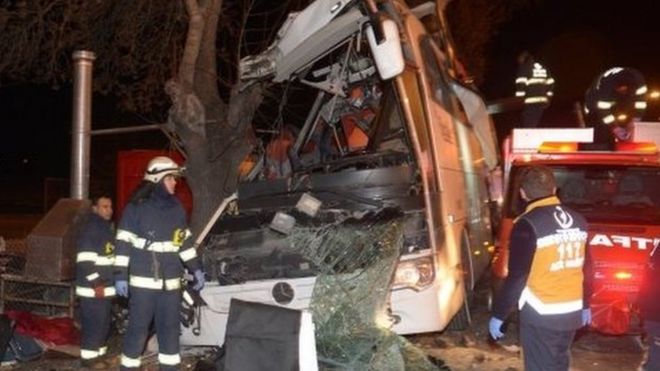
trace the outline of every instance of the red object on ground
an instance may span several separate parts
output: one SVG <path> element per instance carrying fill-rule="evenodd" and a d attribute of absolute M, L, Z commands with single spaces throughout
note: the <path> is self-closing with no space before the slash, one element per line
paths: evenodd
<path fill-rule="evenodd" d="M 145 170 L 149 161 L 156 156 L 167 156 L 171 158 L 180 165 L 184 165 L 185 161 L 179 152 L 175 151 L 142 150 L 119 151 L 117 161 L 117 174 L 116 187 L 117 191 L 115 203 L 115 211 L 116 219 L 119 220 L 123 210 L 131 195 L 142 181 Z M 189 188 L 184 179 L 176 185 L 176 193 L 183 205 L 189 217 L 192 210 L 192 193 Z"/>
<path fill-rule="evenodd" d="M 47 318 L 30 313 L 21 311 L 8 311 L 4 313 L 16 323 L 15 331 L 22 335 L 30 336 L 39 340 L 56 345 L 77 345 L 80 341 L 80 335 L 79 331 L 75 325 L 73 319 L 64 317 L 58 318 Z"/>

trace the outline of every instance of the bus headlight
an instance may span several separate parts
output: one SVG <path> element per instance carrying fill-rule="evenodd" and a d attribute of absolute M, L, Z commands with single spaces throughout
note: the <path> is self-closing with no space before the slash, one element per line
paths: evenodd
<path fill-rule="evenodd" d="M 434 276 L 434 269 L 432 257 L 424 257 L 400 262 L 397 267 L 395 274 L 393 285 L 393 289 L 406 288 L 411 288 L 418 291 L 428 286 L 433 282 Z"/>

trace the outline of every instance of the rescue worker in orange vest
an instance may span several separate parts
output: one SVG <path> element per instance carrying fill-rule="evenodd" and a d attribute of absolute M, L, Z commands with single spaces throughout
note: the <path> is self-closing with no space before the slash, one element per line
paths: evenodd
<path fill-rule="evenodd" d="M 549 105 L 553 96 L 554 80 L 547 69 L 540 63 L 535 60 L 529 53 L 525 51 L 520 54 L 518 58 L 519 65 L 516 80 L 516 96 L 524 99 L 524 107 L 521 116 L 522 126 L 528 128 L 538 126 L 544 111 Z"/>
<path fill-rule="evenodd" d="M 341 117 L 341 122 L 343 131 L 345 135 L 346 145 L 347 152 L 354 152 L 364 150 L 367 146 L 369 142 L 369 130 L 371 123 L 376 115 L 376 109 L 382 93 L 377 85 L 370 85 L 357 85 L 349 89 L 347 100 L 349 111 Z"/>
<path fill-rule="evenodd" d="M 291 129 L 285 127 L 267 144 L 265 154 L 265 177 L 270 180 L 288 177 L 292 174 L 293 168 L 290 158 L 290 153 L 291 148 L 295 142 L 295 136 Z"/>
<path fill-rule="evenodd" d="M 537 370 L 541 371 L 568 370 L 570 361 L 570 347 L 576 330 L 591 322 L 591 313 L 583 298 L 585 290 L 583 268 L 587 235 L 587 224 L 583 216 L 573 210 L 563 206 L 555 195 L 556 185 L 552 170 L 543 166 L 532 166 L 522 171 L 520 195 L 528 204 L 524 213 L 516 219 L 511 233 L 510 248 L 509 272 L 494 302 L 489 327 L 490 334 L 495 341 L 503 337 L 502 324 L 517 301 L 520 312 L 520 338 L 523 351 L 525 370 Z"/>

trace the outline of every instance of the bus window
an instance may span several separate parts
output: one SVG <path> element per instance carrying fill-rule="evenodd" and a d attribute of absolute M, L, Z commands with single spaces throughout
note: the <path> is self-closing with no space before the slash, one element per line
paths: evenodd
<path fill-rule="evenodd" d="M 445 108 L 451 116 L 460 118 L 465 123 L 464 114 L 459 116 L 457 107 L 458 103 L 450 84 L 450 78 L 446 69 L 438 62 L 446 59 L 442 53 L 436 47 L 431 37 L 427 35 L 421 39 L 420 48 L 424 62 L 426 73 L 434 93 L 433 98 Z"/>

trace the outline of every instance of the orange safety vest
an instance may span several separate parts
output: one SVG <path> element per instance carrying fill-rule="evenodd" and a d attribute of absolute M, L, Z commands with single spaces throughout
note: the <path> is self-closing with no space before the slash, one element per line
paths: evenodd
<path fill-rule="evenodd" d="M 558 199 L 553 196 L 536 201 L 530 204 L 524 213 L 516 221 L 524 219 L 533 227 L 536 237 L 536 248 L 526 285 L 519 299 L 519 309 L 526 303 L 542 315 L 561 314 L 577 311 L 583 308 L 583 268 L 587 238 L 586 221 L 581 215 L 561 205 Z"/>

